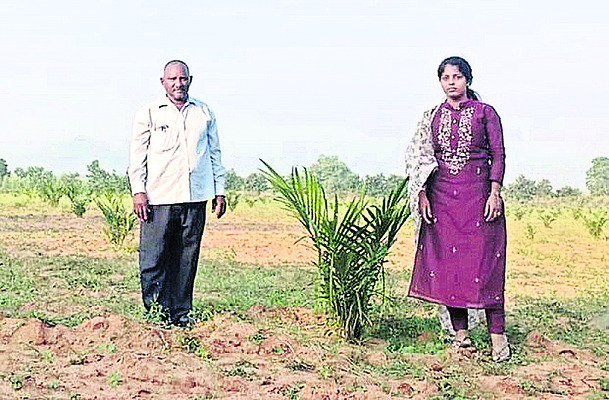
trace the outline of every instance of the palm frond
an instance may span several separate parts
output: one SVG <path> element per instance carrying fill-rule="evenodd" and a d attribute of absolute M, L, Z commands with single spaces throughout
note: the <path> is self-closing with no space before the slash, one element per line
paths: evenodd
<path fill-rule="evenodd" d="M 259 170 L 277 192 L 277 200 L 298 219 L 307 231 L 318 253 L 317 266 L 321 281 L 321 297 L 327 301 L 332 317 L 337 320 L 349 339 L 359 339 L 363 333 L 364 327 L 370 323 L 371 302 L 373 297 L 379 295 L 384 298 L 385 281 L 384 276 L 384 261 L 390 248 L 395 242 L 398 232 L 410 215 L 405 200 L 406 181 L 384 198 L 380 206 L 370 205 L 363 191 L 346 205 L 345 209 L 341 211 L 338 196 L 335 194 L 331 207 L 323 188 L 315 177 L 304 167 L 301 172 L 295 167 L 287 179 L 278 174 L 269 164 L 261 160 L 266 168 Z M 379 281 L 381 287 L 378 291 Z"/>

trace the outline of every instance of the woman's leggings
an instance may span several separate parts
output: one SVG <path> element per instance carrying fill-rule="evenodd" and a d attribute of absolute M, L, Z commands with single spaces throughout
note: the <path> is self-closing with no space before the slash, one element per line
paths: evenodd
<path fill-rule="evenodd" d="M 505 313 L 504 308 L 496 308 L 494 309 L 485 309 L 487 325 L 489 333 L 496 334 L 503 334 L 505 331 Z M 453 327 L 455 331 L 468 329 L 468 309 L 447 307 Z"/>

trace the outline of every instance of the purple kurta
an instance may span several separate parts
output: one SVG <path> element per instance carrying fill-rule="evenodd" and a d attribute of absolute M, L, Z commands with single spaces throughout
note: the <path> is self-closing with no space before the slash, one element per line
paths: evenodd
<path fill-rule="evenodd" d="M 503 182 L 505 156 L 500 118 L 492 107 L 481 102 L 468 100 L 456 111 L 447 102 L 441 106 L 431 124 L 434 151 L 438 164 L 438 170 L 427 181 L 427 192 L 434 218 L 434 224 L 422 224 L 415 256 L 415 263 L 409 293 L 413 297 L 457 308 L 503 308 L 504 294 L 506 251 L 506 234 L 505 219 L 503 215 L 493 222 L 486 222 L 483 215 L 485 204 L 490 192 L 490 181 Z"/>

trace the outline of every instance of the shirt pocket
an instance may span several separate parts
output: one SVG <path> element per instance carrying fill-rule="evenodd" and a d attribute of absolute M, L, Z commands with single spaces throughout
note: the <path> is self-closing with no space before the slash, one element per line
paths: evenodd
<path fill-rule="evenodd" d="M 196 146 L 195 150 L 198 157 L 200 157 L 207 151 L 209 138 L 208 133 L 207 124 L 204 124 L 198 131 L 198 136 L 196 139 Z"/>
<path fill-rule="evenodd" d="M 176 148 L 178 144 L 178 135 L 176 129 L 172 128 L 169 124 L 161 122 L 154 125 L 151 131 L 150 144 L 150 148 L 153 153 L 164 153 L 172 150 Z"/>
<path fill-rule="evenodd" d="M 190 145 L 191 149 L 195 153 L 196 157 L 200 157 L 207 151 L 209 138 L 209 131 L 211 120 L 201 109 L 196 109 L 189 113 L 187 123 L 187 141 Z"/>

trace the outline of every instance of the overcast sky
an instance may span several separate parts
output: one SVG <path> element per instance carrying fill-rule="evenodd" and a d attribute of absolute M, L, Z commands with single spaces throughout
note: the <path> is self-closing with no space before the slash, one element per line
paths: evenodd
<path fill-rule="evenodd" d="M 135 109 L 164 93 L 159 81 L 165 61 L 177 58 L 188 62 L 194 80 L 189 94 L 208 103 L 217 115 L 225 166 L 244 176 L 258 169 L 260 157 L 284 172 L 292 165 L 310 165 L 321 154 L 336 155 L 360 175 L 378 173 L 403 174 L 405 148 L 423 111 L 444 98 L 436 75 L 437 64 L 447 56 L 458 55 L 470 60 L 474 75 L 473 88 L 498 111 L 503 121 L 507 158 L 506 184 L 521 174 L 533 179 L 548 178 L 556 188 L 567 185 L 585 188 L 585 173 L 594 157 L 609 156 L 608 68 L 609 64 L 609 3 L 605 1 L 433 1 L 290 0 L 282 1 L 107 1 L 99 2 L 68 1 L 25 1 L 4 3 L 0 19 L 0 44 L 2 51 L 0 98 L 1 116 L 0 157 L 6 159 L 9 169 L 38 165 L 60 172 L 75 171 L 83 173 L 91 160 L 99 159 L 102 167 L 122 172 L 127 168 L 129 138 Z"/>

